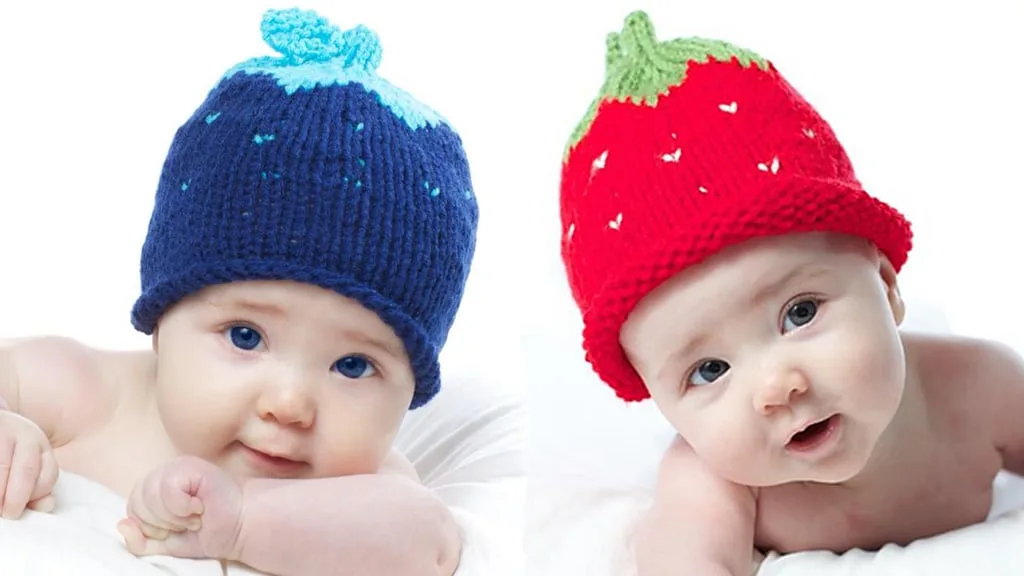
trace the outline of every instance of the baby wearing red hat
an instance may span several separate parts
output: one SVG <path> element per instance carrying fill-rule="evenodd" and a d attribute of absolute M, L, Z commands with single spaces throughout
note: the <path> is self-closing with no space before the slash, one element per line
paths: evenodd
<path fill-rule="evenodd" d="M 627 17 L 623 30 L 608 37 L 605 83 L 571 138 L 563 160 L 561 187 L 562 254 L 572 292 L 584 318 L 583 345 L 593 370 L 626 402 L 651 398 L 679 435 L 661 465 L 653 504 L 635 536 L 640 576 L 680 569 L 703 576 L 750 574 L 752 558 L 765 551 L 876 549 L 887 543 L 902 544 L 985 520 L 991 506 L 993 478 L 1001 468 L 1024 475 L 1024 365 L 1013 351 L 989 341 L 901 332 L 905 309 L 896 280 L 911 247 L 911 228 L 902 215 L 861 188 L 847 155 L 830 127 L 767 59 L 724 41 L 695 38 L 657 41 L 649 17 L 638 11 Z"/>

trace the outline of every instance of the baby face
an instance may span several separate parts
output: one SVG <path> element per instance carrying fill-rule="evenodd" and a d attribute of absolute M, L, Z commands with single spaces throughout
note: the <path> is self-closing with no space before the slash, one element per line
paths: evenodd
<path fill-rule="evenodd" d="M 901 401 L 906 371 L 903 348 L 897 330 L 904 312 L 891 265 L 864 241 L 834 235 L 802 234 L 752 241 L 727 250 L 670 279 L 640 302 L 620 332 L 620 342 L 662 413 L 713 472 L 746 486 L 769 486 L 794 481 L 841 482 L 852 478 L 863 468 Z"/>
<path fill-rule="evenodd" d="M 328 290 L 295 282 L 235 282 L 211 287 L 179 303 L 163 317 L 153 342 L 157 355 L 156 396 L 160 416 L 172 442 L 181 452 L 199 456 L 218 464 L 237 477 L 321 477 L 375 472 L 387 454 L 413 396 L 414 378 L 403 345 L 388 325 L 359 303 Z"/>

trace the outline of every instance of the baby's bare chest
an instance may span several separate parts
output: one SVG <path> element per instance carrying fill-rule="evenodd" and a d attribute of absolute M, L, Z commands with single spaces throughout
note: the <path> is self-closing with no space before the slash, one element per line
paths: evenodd
<path fill-rule="evenodd" d="M 912 462 L 866 489 L 858 490 L 835 486 L 792 484 L 763 490 L 759 498 L 755 540 L 758 547 L 784 553 L 804 550 L 825 549 L 840 552 L 856 548 L 874 550 L 887 543 L 905 545 L 913 541 L 984 521 L 991 507 L 993 481 L 1001 466 L 1001 459 L 990 443 L 981 440 L 949 446 L 947 450 L 936 450 L 932 456 Z"/>
<path fill-rule="evenodd" d="M 131 419 L 115 419 L 104 426 L 71 441 L 55 450 L 56 459 L 62 471 L 80 475 L 100 483 L 126 498 L 136 482 L 157 467 L 171 459 L 174 455 L 165 449 L 166 443 L 155 432 Z"/>

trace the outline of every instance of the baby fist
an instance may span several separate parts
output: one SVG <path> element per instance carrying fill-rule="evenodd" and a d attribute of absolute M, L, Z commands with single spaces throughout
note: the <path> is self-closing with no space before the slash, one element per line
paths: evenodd
<path fill-rule="evenodd" d="M 49 442 L 43 431 L 33 422 L 17 414 L 3 409 L 0 400 L 0 515 L 6 519 L 19 519 L 26 508 L 49 513 L 54 507 L 54 500 L 51 494 L 60 473 Z"/>
<path fill-rule="evenodd" d="M 182 456 L 154 470 L 134 487 L 128 499 L 127 518 L 118 523 L 118 530 L 124 538 L 128 551 L 139 556 L 156 554 L 190 558 L 228 559 L 232 557 L 237 543 L 242 513 L 242 497 L 240 485 L 224 471 L 212 463 L 192 456 Z"/>

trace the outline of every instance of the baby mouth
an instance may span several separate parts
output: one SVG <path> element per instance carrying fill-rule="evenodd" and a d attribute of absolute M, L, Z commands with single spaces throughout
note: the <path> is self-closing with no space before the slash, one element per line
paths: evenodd
<path fill-rule="evenodd" d="M 262 451 L 249 446 L 243 443 L 242 446 L 250 461 L 259 468 L 273 475 L 289 474 L 294 473 L 307 467 L 308 463 L 281 455 L 277 455 Z"/>
<path fill-rule="evenodd" d="M 833 435 L 839 423 L 839 416 L 837 414 L 811 424 L 791 436 L 786 445 L 786 449 L 797 452 L 807 452 L 819 447 Z"/>
<path fill-rule="evenodd" d="M 275 464 L 281 465 L 298 464 L 302 464 L 302 462 L 298 460 L 282 456 L 277 456 L 270 453 L 261 451 L 257 451 L 260 456 Z"/>

